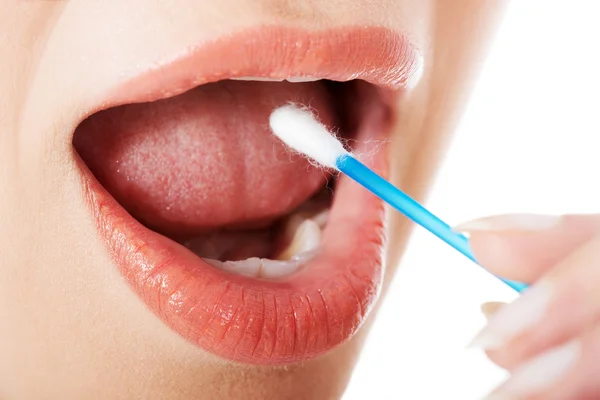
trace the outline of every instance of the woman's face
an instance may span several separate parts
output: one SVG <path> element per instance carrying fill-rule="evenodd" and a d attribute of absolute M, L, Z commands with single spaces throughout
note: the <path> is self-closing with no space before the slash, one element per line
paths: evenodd
<path fill-rule="evenodd" d="M 289 152 L 268 133 L 268 117 L 273 108 L 293 101 L 312 108 L 320 120 L 336 130 L 368 164 L 417 198 L 422 198 L 462 107 L 503 1 L 367 0 L 178 0 L 28 1 L 6 0 L 0 13 L 0 240 L 0 398 L 288 399 L 338 399 L 344 390 L 382 293 L 386 290 L 407 239 L 409 225 L 354 183 L 322 171 Z M 299 77 L 312 82 L 264 82 Z"/>

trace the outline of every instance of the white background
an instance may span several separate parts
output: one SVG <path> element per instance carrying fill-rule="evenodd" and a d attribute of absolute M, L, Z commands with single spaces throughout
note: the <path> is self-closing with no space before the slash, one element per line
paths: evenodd
<path fill-rule="evenodd" d="M 600 212 L 600 107 L 600 3 L 594 0 L 568 1 L 514 0 L 480 80 L 428 204 L 430 209 L 451 224 L 490 214 L 510 212 L 561 213 L 568 212 Z M 481 302 L 514 299 L 511 291 L 421 229 L 417 229 L 406 257 L 380 312 L 344 400 L 385 399 L 479 399 L 505 378 L 504 372 L 494 366 L 478 351 L 465 349 L 466 344 L 485 322 L 478 309 Z"/>

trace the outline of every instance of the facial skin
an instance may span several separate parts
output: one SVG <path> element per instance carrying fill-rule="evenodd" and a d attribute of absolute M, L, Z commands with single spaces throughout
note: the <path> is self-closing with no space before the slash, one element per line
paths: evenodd
<path fill-rule="evenodd" d="M 182 0 L 166 3 L 158 0 L 48 1 L 6 0 L 0 9 L 0 227 L 0 399 L 131 399 L 340 399 L 377 309 L 351 340 L 327 354 L 301 364 L 281 367 L 262 367 L 236 364 L 218 358 L 194 346 L 166 327 L 132 292 L 121 277 L 97 233 L 83 198 L 80 175 L 72 150 L 73 131 L 101 95 L 128 76 L 174 56 L 189 46 L 244 28 L 268 24 L 315 29 L 367 24 L 382 25 L 403 33 L 422 51 L 425 67 L 419 83 L 403 96 L 390 148 L 393 182 L 418 199 L 422 200 L 462 110 L 492 34 L 501 16 L 504 1 L 458 0 L 313 0 L 300 2 L 284 0 Z M 409 225 L 395 214 L 390 222 L 390 245 L 382 297 L 393 275 L 409 233 Z"/>

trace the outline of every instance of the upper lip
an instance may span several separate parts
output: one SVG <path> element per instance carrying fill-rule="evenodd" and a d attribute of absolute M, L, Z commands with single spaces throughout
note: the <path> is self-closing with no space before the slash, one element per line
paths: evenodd
<path fill-rule="evenodd" d="M 94 178 L 81 161 L 86 194 L 99 232 L 117 265 L 133 289 L 150 308 L 173 329 L 202 348 L 228 359 L 258 364 L 281 364 L 301 361 L 323 353 L 349 339 L 364 321 L 380 289 L 385 237 L 383 203 L 346 181 L 339 182 L 331 214 L 331 224 L 324 233 L 322 254 L 296 275 L 280 281 L 265 281 L 224 273 L 210 266 L 176 243 L 144 227 L 125 212 Z M 99 107 L 147 101 L 173 96 L 204 83 L 235 77 L 256 76 L 279 78 L 306 76 L 342 81 L 360 79 L 391 89 L 399 89 L 408 85 L 419 75 L 421 62 L 419 53 L 402 35 L 384 28 L 372 27 L 347 27 L 324 31 L 310 31 L 277 27 L 266 27 L 238 33 L 187 51 L 182 56 L 130 79 L 110 92 Z M 386 157 L 374 157 L 369 164 L 383 175 L 387 174 Z M 335 208 L 344 198 L 352 204 Z"/>
<path fill-rule="evenodd" d="M 408 87 L 418 80 L 422 71 L 422 56 L 415 46 L 403 35 L 385 28 L 377 27 L 342 27 L 334 29 L 317 31 L 272 26 L 246 30 L 184 51 L 178 56 L 129 79 L 109 93 L 103 107 L 129 103 L 151 101 L 174 96 L 200 85 L 220 80 L 241 77 L 266 77 L 280 79 L 291 77 L 311 77 L 341 81 L 360 79 L 390 89 L 399 89 Z M 236 49 L 233 53 L 225 49 Z"/>

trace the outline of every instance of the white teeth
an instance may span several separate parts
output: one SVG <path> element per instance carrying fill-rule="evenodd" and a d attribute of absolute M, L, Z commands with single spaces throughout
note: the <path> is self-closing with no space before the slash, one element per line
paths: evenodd
<path fill-rule="evenodd" d="M 326 209 L 317 214 L 310 218 L 314 221 L 315 221 L 319 228 L 324 229 L 327 223 L 329 215 L 329 211 L 330 210 Z"/>
<path fill-rule="evenodd" d="M 321 229 L 318 223 L 310 219 L 307 219 L 296 225 L 299 222 L 291 220 L 288 224 L 291 224 L 290 228 L 293 229 L 294 224 L 297 226 L 290 243 L 276 258 L 279 260 L 290 260 L 295 255 L 308 252 L 316 249 L 319 247 L 321 240 Z"/>
<path fill-rule="evenodd" d="M 222 263 L 222 270 L 248 276 L 254 277 L 258 276 L 261 269 L 261 264 L 263 260 L 253 257 L 248 259 L 239 261 L 226 261 Z"/>
<path fill-rule="evenodd" d="M 271 279 L 284 277 L 293 273 L 312 259 L 316 255 L 321 244 L 322 230 L 326 225 L 329 213 L 328 209 L 318 212 L 314 210 L 305 210 L 295 214 L 288 219 L 284 231 L 284 235 L 289 241 L 289 245 L 278 254 L 274 260 L 254 257 L 238 261 L 220 261 L 213 258 L 202 258 L 209 264 L 221 270 L 250 277 Z M 201 247 L 205 256 L 209 253 L 219 253 L 210 240 L 205 240 L 190 247 Z"/>
<path fill-rule="evenodd" d="M 238 261 L 227 261 L 223 262 L 212 259 L 203 259 L 208 263 L 214 267 L 224 271 L 251 277 L 255 277 L 270 278 L 270 279 L 283 277 L 291 274 L 311 259 L 315 255 L 312 253 L 308 253 L 295 256 L 293 260 L 286 260 L 284 261 L 254 258 Z"/>
<path fill-rule="evenodd" d="M 262 260 L 258 258 L 254 257 L 245 260 L 237 261 L 227 261 L 223 262 L 218 260 L 207 258 L 203 258 L 204 261 L 216 268 L 225 271 L 242 275 L 253 277 L 258 277 L 262 264 Z"/>
<path fill-rule="evenodd" d="M 270 82 L 280 82 L 287 81 L 291 83 L 298 83 L 313 82 L 321 80 L 320 78 L 306 76 L 304 77 L 294 77 L 282 78 L 260 77 L 240 77 L 230 78 L 231 80 L 244 81 L 249 81 Z"/>
<path fill-rule="evenodd" d="M 297 83 L 314 82 L 322 79 L 307 76 L 305 77 L 292 77 L 286 78 L 287 81 L 291 83 Z"/>
<path fill-rule="evenodd" d="M 281 78 L 277 78 L 259 77 L 237 77 L 235 78 L 230 78 L 231 80 L 244 81 L 251 81 L 270 82 L 281 82 L 285 79 Z"/>
<path fill-rule="evenodd" d="M 215 259 L 207 258 L 202 258 L 203 260 L 214 267 L 219 269 L 223 269 L 223 262 L 220 261 Z"/>
<path fill-rule="evenodd" d="M 303 265 L 307 263 L 309 261 L 314 258 L 318 251 L 317 249 L 314 250 L 302 253 L 292 256 L 292 261 L 296 261 L 300 264 L 298 265 Z"/>
<path fill-rule="evenodd" d="M 260 277 L 267 278 L 277 278 L 285 276 L 290 274 L 296 271 L 299 265 L 298 261 L 294 260 L 280 261 L 276 260 L 262 259 L 262 267 L 260 271 Z"/>
<path fill-rule="evenodd" d="M 293 241 L 297 242 L 297 251 L 294 252 L 294 254 L 298 254 L 314 250 L 320 246 L 321 240 L 321 229 L 318 224 L 314 221 L 309 219 L 305 221 L 299 226 Z"/>

